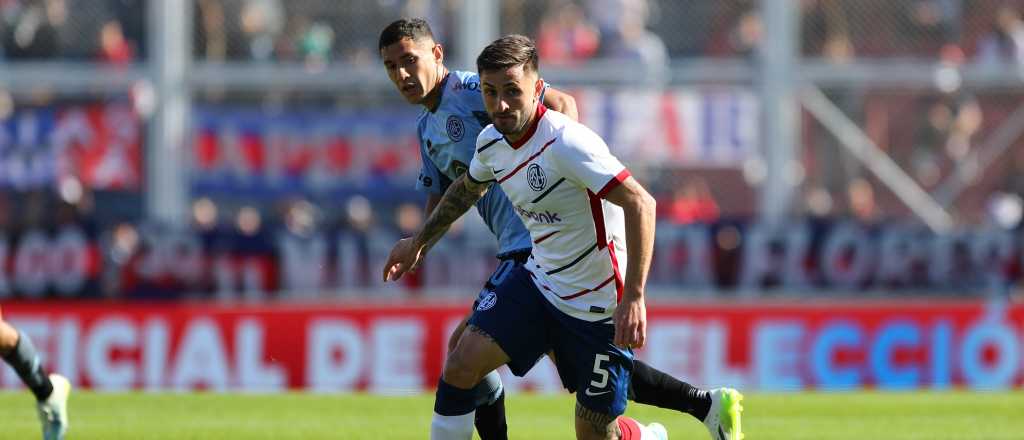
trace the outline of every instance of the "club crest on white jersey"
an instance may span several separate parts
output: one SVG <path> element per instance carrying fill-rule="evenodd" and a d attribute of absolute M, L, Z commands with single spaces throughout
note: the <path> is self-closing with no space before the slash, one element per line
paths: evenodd
<path fill-rule="evenodd" d="M 604 196 L 629 176 L 629 172 L 609 151 L 607 145 L 596 133 L 560 113 L 538 107 L 539 116 L 520 140 L 511 143 L 490 125 L 477 138 L 477 148 L 467 175 L 475 181 L 494 181 L 504 190 L 530 235 L 533 245 L 531 257 L 525 266 L 538 288 L 553 305 L 571 316 L 590 321 L 608 320 L 621 297 L 626 260 L 624 219 L 621 208 L 604 200 Z"/>

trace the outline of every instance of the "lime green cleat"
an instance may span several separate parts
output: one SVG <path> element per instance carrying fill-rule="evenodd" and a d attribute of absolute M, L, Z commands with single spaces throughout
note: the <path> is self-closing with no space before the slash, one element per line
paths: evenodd
<path fill-rule="evenodd" d="M 43 436 L 43 440 L 64 440 L 69 425 L 68 420 L 67 402 L 71 389 L 71 383 L 64 377 L 57 374 L 50 374 L 49 378 L 53 386 L 53 390 L 50 396 L 45 400 L 37 403 L 37 408 L 39 417 L 42 424 Z"/>
<path fill-rule="evenodd" d="M 741 402 L 743 398 L 742 394 L 733 388 L 717 388 L 709 392 L 712 402 L 708 414 L 703 421 L 713 440 L 742 440 L 744 436 L 741 426 L 741 415 L 742 409 Z"/>

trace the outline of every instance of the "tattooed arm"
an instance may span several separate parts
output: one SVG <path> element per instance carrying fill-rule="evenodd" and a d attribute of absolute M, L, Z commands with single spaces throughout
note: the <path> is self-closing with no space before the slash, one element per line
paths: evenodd
<path fill-rule="evenodd" d="M 487 182 L 478 183 L 468 178 L 467 174 L 463 174 L 451 184 L 421 229 L 414 237 L 401 240 L 393 248 L 384 268 L 384 281 L 397 280 L 405 273 L 416 268 L 427 250 L 445 233 L 450 225 L 467 211 L 486 193 L 491 183 Z"/>
<path fill-rule="evenodd" d="M 489 188 L 490 182 L 478 183 L 467 177 L 467 174 L 463 174 L 452 183 L 419 232 L 414 238 L 415 245 L 421 248 L 433 241 L 444 233 L 451 224 L 471 208 L 486 192 Z"/>
<path fill-rule="evenodd" d="M 432 214 L 434 210 L 438 205 L 443 195 L 439 195 L 431 193 L 428 196 L 424 209 L 425 216 L 428 218 Z M 435 239 L 427 243 L 427 244 L 423 249 L 423 254 L 426 255 L 429 251 L 443 235 L 443 233 L 438 235 Z"/>

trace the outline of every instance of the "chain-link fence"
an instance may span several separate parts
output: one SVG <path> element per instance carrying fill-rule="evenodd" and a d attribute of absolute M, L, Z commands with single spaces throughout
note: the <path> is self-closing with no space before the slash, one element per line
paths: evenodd
<path fill-rule="evenodd" d="M 1018 0 L 909 0 L 897 1 L 875 0 L 817 0 L 802 3 L 802 18 L 803 52 L 805 56 L 847 61 L 856 58 L 899 58 L 942 59 L 958 62 L 965 59 L 990 62 L 1001 59 L 1016 59 L 1020 56 L 1014 52 L 1020 41 L 1022 29 L 1021 14 L 1024 3 Z"/>
<path fill-rule="evenodd" d="M 430 22 L 452 68 L 468 61 L 458 50 L 487 41 L 468 24 L 470 0 L 189 0 L 193 29 L 184 37 L 192 65 L 178 91 L 190 99 L 183 127 L 181 184 L 189 198 L 181 218 L 199 228 L 241 229 L 255 217 L 300 235 L 318 228 L 357 232 L 371 241 L 410 232 L 422 219 L 421 194 L 412 189 L 419 167 L 415 120 L 422 107 L 407 104 L 388 82 L 376 51 L 380 29 L 401 16 L 422 16 Z M 800 28 L 791 42 L 801 63 L 792 67 L 797 112 L 794 162 L 786 172 L 794 189 L 790 211 L 799 218 L 852 219 L 866 223 L 921 222 L 921 205 L 936 207 L 957 226 L 999 225 L 1019 228 L 1024 210 L 1024 142 L 1021 80 L 1012 74 L 1024 61 L 1024 0 L 808 0 L 789 3 Z M 762 1 L 584 0 L 503 0 L 480 7 L 499 24 L 493 34 L 523 33 L 537 40 L 546 80 L 575 96 L 582 122 L 599 134 L 657 198 L 664 232 L 707 223 L 720 257 L 737 258 L 746 226 L 733 226 L 732 219 L 758 219 L 777 147 L 765 135 L 766 61 L 758 52 L 780 40 L 765 30 L 775 16 L 760 13 Z M 147 53 L 147 42 L 168 40 L 150 15 L 154 3 L 141 0 L 0 0 L 4 69 L 0 93 L 0 197 L 34 208 L 4 221 L 39 226 L 51 206 L 94 198 L 100 210 L 140 217 L 142 201 L 160 187 L 143 185 L 161 164 L 143 162 L 156 147 L 145 133 L 161 119 L 157 67 L 166 54 Z M 73 76 L 68 67 L 87 69 L 92 76 L 66 89 L 39 87 L 33 77 Z M 806 101 L 818 90 L 839 111 L 826 119 Z M 113 87 L 95 88 L 118 71 L 137 75 Z M 664 72 L 657 82 L 642 74 L 644 66 Z M 55 61 L 61 64 L 43 65 L 21 61 Z"/>
<path fill-rule="evenodd" d="M 720 57 L 747 56 L 755 50 L 761 31 L 754 2 L 743 0 L 681 2 L 666 0 L 560 0 L 556 1 L 516 0 L 501 2 L 501 33 L 521 33 L 536 38 L 542 60 L 553 65 L 575 65 L 594 59 L 616 59 L 638 64 L 664 63 L 670 60 L 691 57 Z"/>
<path fill-rule="evenodd" d="M 0 32 L 2 36 L 2 58 L 9 62 L 28 60 L 69 60 L 119 64 L 132 63 L 146 58 L 145 2 L 141 0 L 14 0 L 0 3 Z"/>
<path fill-rule="evenodd" d="M 1024 142 L 1020 142 L 1020 104 L 1024 98 L 1020 92 L 958 90 L 949 92 L 915 91 L 874 88 L 867 90 L 853 90 L 849 88 L 828 88 L 824 94 L 853 121 L 859 125 L 870 139 L 907 178 L 941 205 L 946 206 L 958 225 L 984 225 L 1013 226 L 1020 222 L 1020 196 L 1024 191 L 1020 176 L 1024 170 Z M 806 173 L 797 210 L 804 214 L 826 217 L 841 216 L 872 222 L 895 218 L 912 218 L 912 213 L 904 201 L 861 160 L 849 144 L 838 138 L 819 121 L 805 113 L 801 159 Z"/>
<path fill-rule="evenodd" d="M 387 24 L 400 17 L 424 17 L 429 21 L 437 39 L 445 44 L 454 40 L 454 26 L 455 2 L 447 1 L 413 0 L 195 0 L 195 13 L 194 54 L 197 59 L 208 61 L 275 62 L 294 62 L 318 65 L 329 63 L 373 65 L 378 61 L 377 45 L 379 32 Z M 446 44 L 451 57 L 455 45 Z"/>

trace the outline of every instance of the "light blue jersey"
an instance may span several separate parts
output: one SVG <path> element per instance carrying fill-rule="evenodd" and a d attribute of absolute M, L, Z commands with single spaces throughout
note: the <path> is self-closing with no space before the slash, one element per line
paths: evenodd
<path fill-rule="evenodd" d="M 433 112 L 425 109 L 418 119 L 418 134 L 423 165 L 415 188 L 421 191 L 441 195 L 456 178 L 466 172 L 474 154 L 477 135 L 491 122 L 486 112 L 481 95 L 478 75 L 471 72 L 451 71 L 441 84 L 440 104 Z M 510 202 L 499 185 L 492 185 L 483 198 L 476 203 L 477 211 L 499 242 L 498 257 L 517 251 L 529 250 L 531 246 L 530 235 L 516 215 Z"/>

